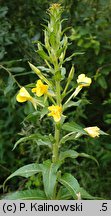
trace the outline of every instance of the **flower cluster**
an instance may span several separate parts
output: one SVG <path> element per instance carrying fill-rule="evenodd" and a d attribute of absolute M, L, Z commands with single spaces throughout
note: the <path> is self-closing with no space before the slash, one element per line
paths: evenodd
<path fill-rule="evenodd" d="M 30 101 L 36 109 L 37 105 L 42 105 L 42 107 L 48 106 L 47 107 L 47 111 L 49 111 L 48 116 L 53 117 L 54 121 L 57 123 L 61 121 L 63 114 L 64 107 L 68 108 L 71 101 L 71 99 L 75 98 L 84 87 L 89 87 L 92 82 L 91 78 L 86 76 L 85 74 L 80 74 L 77 79 L 77 86 L 67 100 L 65 102 L 66 95 L 68 96 L 71 89 L 68 90 L 70 82 L 73 80 L 74 73 L 75 69 L 74 70 L 74 65 L 72 66 L 67 79 L 67 82 L 63 91 L 62 93 L 61 83 L 61 79 L 62 81 L 63 79 L 61 71 L 61 67 L 63 70 L 62 64 L 64 63 L 66 50 L 68 45 L 68 40 L 67 36 L 63 36 L 62 33 L 61 23 L 60 19 L 62 11 L 62 8 L 60 4 L 56 3 L 51 5 L 48 11 L 48 12 L 50 16 L 50 20 L 48 24 L 48 26 L 44 31 L 45 34 L 44 45 L 42 43 L 38 43 L 38 54 L 44 59 L 46 64 L 48 67 L 46 71 L 52 72 L 50 73 L 53 74 L 52 81 L 48 80 L 41 71 L 32 64 L 29 61 L 29 64 L 31 68 L 36 74 L 39 78 L 36 83 L 34 88 L 31 89 L 31 93 L 29 94 L 25 87 L 22 87 L 19 91 L 16 97 L 17 101 L 22 103 L 23 102 Z M 84 128 L 84 131 L 90 136 L 94 138 L 94 137 L 98 137 L 100 133 L 100 129 L 97 126 L 93 127 Z M 62 36 L 64 38 L 61 38 L 61 34 Z M 49 99 L 48 101 L 47 103 L 47 99 Z M 65 101 L 64 103 L 62 102 Z"/>
<path fill-rule="evenodd" d="M 16 99 L 17 101 L 23 103 L 21 102 L 31 101 L 35 108 L 36 108 L 37 103 L 36 102 L 36 101 L 29 93 L 26 89 L 27 88 L 23 87 L 19 90 L 19 92 L 16 97 Z M 38 97 L 40 97 L 44 95 L 48 95 L 46 96 L 51 95 L 48 92 L 49 86 L 45 84 L 43 84 L 43 82 L 39 79 L 38 81 L 37 79 L 36 85 L 33 89 L 32 87 L 32 93 L 36 93 L 34 94 Z M 62 112 L 62 108 L 61 104 L 60 106 L 56 104 L 56 105 L 49 106 L 48 109 L 51 112 L 47 115 L 53 117 L 55 122 L 59 122 L 61 120 Z M 79 86 L 76 89 L 74 93 L 75 93 L 75 97 L 78 94 L 82 87 L 89 86 L 91 83 L 91 78 L 85 76 L 85 74 L 80 74 L 78 77 L 77 82 Z M 72 96 L 68 99 L 70 100 Z"/>
<path fill-rule="evenodd" d="M 25 87 L 22 87 L 19 91 L 19 92 L 16 97 L 16 99 L 17 101 L 23 103 L 21 102 L 31 101 L 32 102 L 33 101 L 33 97 L 29 94 Z M 32 88 L 32 92 L 35 93 L 37 93 L 35 94 L 39 97 L 45 94 L 47 94 L 48 90 L 48 85 L 44 85 L 41 80 L 38 80 L 35 88 Z"/>
<path fill-rule="evenodd" d="M 19 91 L 19 92 L 16 97 L 16 100 L 21 103 L 23 102 L 30 101 L 31 101 L 35 108 L 35 103 L 34 103 L 35 101 L 33 97 L 29 94 L 25 87 L 22 87 Z M 41 80 L 38 80 L 36 84 L 36 87 L 34 88 L 32 88 L 32 92 L 35 93 L 36 93 L 37 97 L 40 97 L 46 94 L 48 94 L 48 85 L 44 85 Z M 51 111 L 48 115 L 48 116 L 52 116 L 53 117 L 55 122 L 59 122 L 61 119 L 62 111 L 62 107 L 57 105 L 51 105 L 53 106 L 49 106 L 48 109 L 50 111 Z"/>

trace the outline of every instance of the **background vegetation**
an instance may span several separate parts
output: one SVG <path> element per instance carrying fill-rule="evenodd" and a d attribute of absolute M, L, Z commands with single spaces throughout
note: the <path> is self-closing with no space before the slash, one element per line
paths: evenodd
<path fill-rule="evenodd" d="M 16 150 L 12 151 L 15 142 L 21 137 L 29 135 L 32 133 L 42 133 L 43 135 L 51 132 L 49 121 L 45 118 L 41 120 L 36 116 L 23 120 L 25 117 L 33 111 L 33 107 L 28 104 L 17 104 L 15 97 L 19 88 L 17 82 L 23 85 L 34 81 L 35 77 L 28 65 L 27 61 L 30 61 L 39 66 L 43 63 L 36 52 L 37 48 L 35 42 L 38 40 L 43 41 L 43 28 L 40 24 L 45 24 L 45 20 L 47 17 L 46 11 L 51 3 L 55 2 L 60 3 L 64 6 L 63 18 L 68 19 L 63 23 L 64 28 L 69 26 L 71 27 L 67 32 L 70 44 L 68 51 L 67 56 L 71 55 L 74 51 L 84 52 L 84 54 L 73 58 L 72 62 L 75 66 L 76 69 L 75 74 L 76 78 L 80 73 L 85 73 L 93 79 L 93 82 L 90 88 L 83 93 L 81 93 L 82 101 L 81 105 L 76 109 L 72 109 L 67 114 L 72 122 L 73 118 L 76 122 L 87 126 L 92 124 L 92 126 L 96 125 L 109 134 L 109 136 L 103 136 L 98 139 L 86 138 L 82 138 L 75 142 L 77 143 L 70 142 L 69 145 L 73 145 L 74 150 L 76 148 L 94 156 L 99 161 L 99 167 L 92 161 L 87 159 L 75 160 L 72 161 L 68 159 L 64 168 L 66 170 L 70 171 L 75 174 L 81 185 L 89 191 L 93 195 L 109 199 L 111 198 L 111 140 L 111 131 L 110 127 L 111 123 L 111 87 L 110 83 L 111 77 L 111 60 L 110 56 L 111 50 L 111 0 L 66 0 L 62 1 L 40 0 L 15 1 L 1 0 L 0 3 L 0 84 L 0 107 L 1 111 L 0 118 L 0 166 L 1 174 L 0 178 L 1 190 L 1 194 L 3 193 L 2 188 L 3 182 L 9 174 L 21 166 L 30 162 L 41 161 L 50 154 L 47 150 L 41 147 L 37 147 L 35 139 L 32 143 L 26 142 L 20 145 Z M 21 178 L 18 182 L 14 179 L 9 182 L 7 187 L 7 191 L 20 190 L 24 185 L 26 188 L 35 187 L 42 181 L 32 178 L 28 181 Z M 67 62 L 67 73 L 70 67 L 70 66 Z M 74 165 L 71 167 L 70 163 Z"/>

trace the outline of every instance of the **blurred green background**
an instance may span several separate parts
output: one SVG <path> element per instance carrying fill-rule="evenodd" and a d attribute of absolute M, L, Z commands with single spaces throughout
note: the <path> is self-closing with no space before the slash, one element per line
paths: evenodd
<path fill-rule="evenodd" d="M 44 64 L 36 52 L 37 48 L 35 41 L 39 40 L 43 42 L 43 25 L 48 17 L 46 11 L 49 7 L 51 3 L 61 3 L 64 8 L 63 18 L 67 20 L 63 23 L 63 28 L 70 26 L 71 28 L 66 33 L 69 37 L 70 46 L 67 52 L 67 56 L 71 55 L 74 52 L 84 52 L 84 55 L 80 55 L 72 59 L 72 62 L 65 65 L 68 73 L 72 63 L 75 65 L 75 78 L 81 73 L 85 73 L 93 79 L 91 87 L 83 92 L 78 96 L 83 99 L 81 105 L 76 109 L 69 109 L 67 115 L 69 116 L 69 120 L 73 120 L 86 126 L 94 126 L 96 125 L 109 134 L 109 136 L 103 136 L 97 139 L 87 138 L 82 138 L 74 143 L 73 142 L 69 143 L 69 146 L 92 155 L 99 161 L 99 167 L 92 161 L 87 159 L 71 160 L 67 159 L 64 169 L 71 172 L 76 176 L 80 183 L 90 194 L 108 199 L 111 199 L 111 126 L 111 0 L 66 0 L 60 1 L 42 0 L 10 0 L 0 0 L 0 172 L 1 170 L 0 180 L 1 194 L 3 193 L 2 186 L 3 182 L 9 174 L 21 166 L 25 165 L 28 163 L 43 160 L 51 154 L 45 149 L 36 146 L 36 139 L 30 146 L 28 142 L 19 146 L 16 150 L 12 151 L 14 144 L 20 137 L 29 135 L 33 132 L 46 134 L 51 132 L 50 123 L 45 117 L 41 122 L 38 117 L 36 118 L 32 118 L 28 120 L 24 121 L 23 120 L 33 109 L 30 104 L 18 104 L 15 99 L 17 91 L 20 90 L 14 78 L 22 85 L 25 85 L 34 81 L 35 81 L 35 76 L 31 71 L 27 62 L 29 61 L 39 66 Z M 25 188 L 35 187 L 40 184 L 40 179 L 37 180 L 33 178 L 26 180 L 19 178 L 10 181 L 7 186 L 7 191 L 11 191 L 18 190 L 25 186 Z"/>

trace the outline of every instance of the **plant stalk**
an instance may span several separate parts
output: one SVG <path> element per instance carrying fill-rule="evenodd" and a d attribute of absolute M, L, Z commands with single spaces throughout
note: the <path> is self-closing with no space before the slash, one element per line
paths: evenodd
<path fill-rule="evenodd" d="M 61 96 L 60 85 L 60 81 L 56 81 L 56 95 L 57 105 L 60 106 L 61 104 Z"/>
<path fill-rule="evenodd" d="M 59 155 L 59 145 L 60 133 L 60 129 L 58 127 L 58 123 L 56 123 L 55 126 L 55 143 L 53 145 L 53 153 L 52 160 L 54 163 L 58 161 Z"/>
<path fill-rule="evenodd" d="M 59 153 L 60 138 L 60 128 L 59 123 L 55 123 L 55 143 L 53 145 L 53 153 L 52 160 L 53 162 L 57 162 L 58 161 Z M 60 80 L 57 80 L 55 84 L 56 84 L 56 102 L 59 107 L 61 104 L 61 93 L 60 84 Z"/>

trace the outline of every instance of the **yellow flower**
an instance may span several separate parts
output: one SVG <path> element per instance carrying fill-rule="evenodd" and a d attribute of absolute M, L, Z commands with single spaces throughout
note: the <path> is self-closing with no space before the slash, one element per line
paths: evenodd
<path fill-rule="evenodd" d="M 99 128 L 96 126 L 92 127 L 88 127 L 83 129 L 90 135 L 88 136 L 90 136 L 94 138 L 97 137 L 99 137 L 100 133 L 100 128 Z"/>
<path fill-rule="evenodd" d="M 41 80 L 38 80 L 35 88 L 32 89 L 32 91 L 34 94 L 35 92 L 38 97 L 39 97 L 43 95 L 43 94 L 47 94 L 48 90 L 48 85 L 44 85 Z"/>
<path fill-rule="evenodd" d="M 48 110 L 52 112 L 48 114 L 48 116 L 52 116 L 53 117 L 55 122 L 59 122 L 61 118 L 62 108 L 61 106 L 55 105 L 57 106 L 54 105 L 50 106 L 49 105 Z"/>
<path fill-rule="evenodd" d="M 79 86 L 83 87 L 90 86 L 91 82 L 92 82 L 91 78 L 90 78 L 86 76 L 84 75 L 86 74 L 80 74 L 78 77 L 77 82 L 79 85 Z"/>
<path fill-rule="evenodd" d="M 25 88 L 26 87 L 22 87 L 19 91 L 19 92 L 16 97 L 16 99 L 17 101 L 23 103 L 21 102 L 31 101 L 32 99 L 32 98 L 28 92 Z"/>
<path fill-rule="evenodd" d="M 16 100 L 21 103 L 24 102 L 28 101 L 32 102 L 33 105 L 35 109 L 37 108 L 37 104 L 35 99 L 32 97 L 31 96 L 25 88 L 26 87 L 22 87 L 19 91 L 19 92 L 16 97 Z"/>

